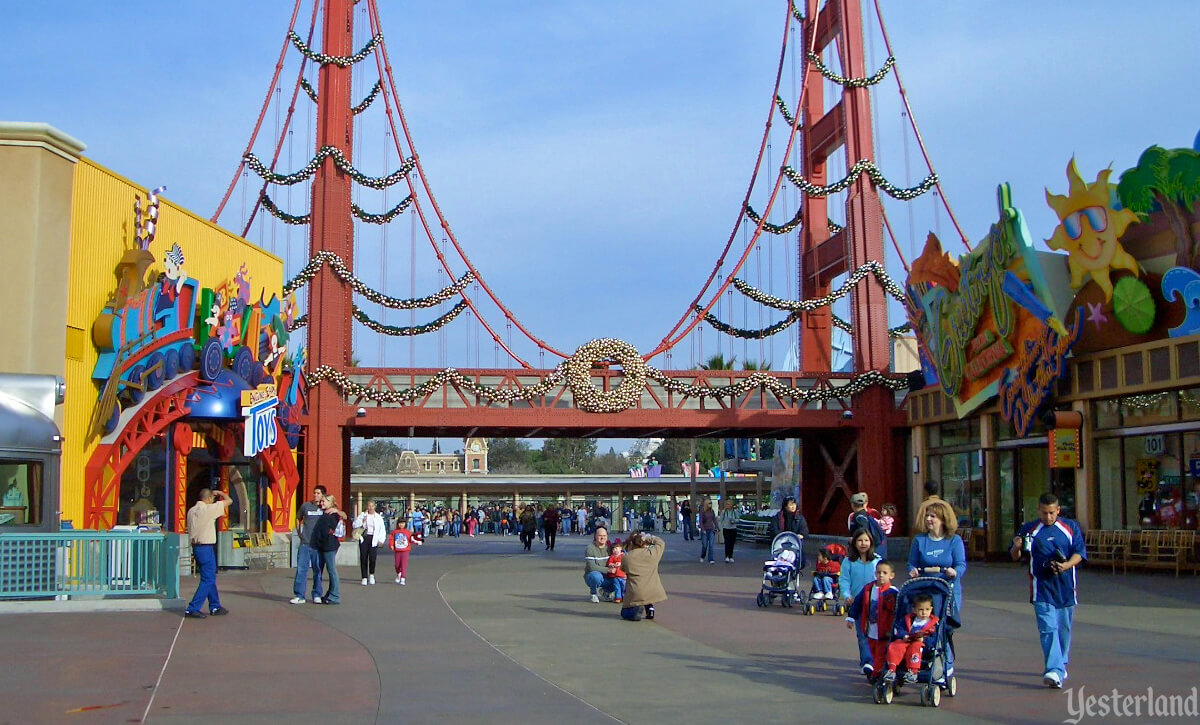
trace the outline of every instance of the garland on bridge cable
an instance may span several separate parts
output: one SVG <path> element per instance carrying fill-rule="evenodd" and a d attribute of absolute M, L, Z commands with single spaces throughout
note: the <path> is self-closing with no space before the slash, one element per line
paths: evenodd
<path fill-rule="evenodd" d="M 427 297 L 410 299 L 394 298 L 371 289 L 358 279 L 340 257 L 332 252 L 323 250 L 318 252 L 300 272 L 283 286 L 283 294 L 287 295 L 309 283 L 316 275 L 324 264 L 328 263 L 336 277 L 350 285 L 353 290 L 372 302 L 391 309 L 412 310 L 429 308 L 446 301 L 463 291 L 475 278 L 473 273 L 468 272 L 450 285 Z"/>
<path fill-rule="evenodd" d="M 430 395 L 447 384 L 466 391 L 477 397 L 494 403 L 509 404 L 519 401 L 527 401 L 544 396 L 563 381 L 565 363 L 561 363 L 536 385 L 517 389 L 509 388 L 497 388 L 481 385 L 452 367 L 435 373 L 430 379 L 410 388 L 386 390 L 372 388 L 353 381 L 345 374 L 329 366 L 322 365 L 305 377 L 313 385 L 327 380 L 347 398 L 364 399 L 379 403 L 410 404 Z"/>
<path fill-rule="evenodd" d="M 823 76 L 829 80 L 846 88 L 862 88 L 877 84 L 884 79 L 896 62 L 894 57 L 889 56 L 879 70 L 871 76 L 866 78 L 848 78 L 839 75 L 827 67 L 816 53 L 810 52 L 805 55 Z"/>
<path fill-rule="evenodd" d="M 781 171 L 795 186 L 809 196 L 822 197 L 845 190 L 864 172 L 879 189 L 898 200 L 911 200 L 927 192 L 938 183 L 937 173 L 930 173 L 917 187 L 901 188 L 890 183 L 872 161 L 863 159 L 857 162 L 843 179 L 828 185 L 820 186 L 811 183 L 791 166 L 784 166 Z"/>
<path fill-rule="evenodd" d="M 742 294 L 763 305 L 788 312 L 809 311 L 828 306 L 850 293 L 855 285 L 869 274 L 874 276 L 877 281 L 888 295 L 904 304 L 905 299 L 903 290 L 888 274 L 881 263 L 873 260 L 865 263 L 852 272 L 842 286 L 819 298 L 795 301 L 788 301 L 763 292 L 739 278 L 733 279 L 733 285 Z"/>
<path fill-rule="evenodd" d="M 351 108 L 352 115 L 358 115 L 367 109 L 377 97 L 382 90 L 381 81 L 377 80 L 369 94 L 358 104 Z"/>
<path fill-rule="evenodd" d="M 382 90 L 381 81 L 376 81 L 370 93 L 358 104 L 351 108 L 352 114 L 357 115 L 366 110 L 373 102 Z M 311 85 L 307 79 L 302 77 L 300 80 L 300 85 L 312 102 L 318 103 L 318 94 L 315 88 Z"/>
<path fill-rule="evenodd" d="M 888 335 L 890 339 L 898 339 L 903 337 L 908 333 L 912 331 L 911 323 L 907 323 L 894 327 L 888 329 Z M 843 330 L 848 333 L 853 333 L 853 327 L 851 323 L 835 314 L 831 315 L 833 326 Z"/>
<path fill-rule="evenodd" d="M 618 412 L 639 406 L 648 379 L 657 382 L 667 391 L 688 398 L 739 398 L 756 388 L 768 390 L 779 397 L 807 401 L 826 401 L 856 395 L 871 387 L 880 386 L 893 390 L 907 388 L 907 377 L 891 377 L 874 370 L 854 376 L 838 384 L 840 379 L 813 380 L 812 387 L 795 387 L 787 385 L 774 375 L 760 370 L 728 386 L 695 385 L 670 378 L 660 370 L 645 364 L 633 346 L 621 340 L 606 338 L 591 341 L 580 347 L 571 358 L 561 363 L 535 385 L 518 389 L 486 387 L 451 367 L 435 373 L 427 380 L 410 388 L 382 390 L 357 383 L 343 373 L 328 366 L 321 366 L 305 377 L 314 385 L 326 380 L 337 387 L 344 397 L 381 403 L 410 404 L 433 393 L 448 384 L 484 400 L 503 405 L 542 397 L 564 382 L 569 386 L 579 408 L 588 412 L 605 413 Z M 597 362 L 613 360 L 622 366 L 623 380 L 616 390 L 600 391 L 590 381 Z"/>
<path fill-rule="evenodd" d="M 791 115 L 787 106 L 783 98 L 777 94 L 775 99 L 776 105 L 789 126 L 795 126 L 795 118 Z"/>
<path fill-rule="evenodd" d="M 383 41 L 383 35 L 379 34 L 372 37 L 360 51 L 352 56 L 332 56 L 315 52 L 293 31 L 289 31 L 288 37 L 296 48 L 307 58 L 322 65 L 332 64 L 343 68 L 348 67 L 366 58 L 373 49 Z"/>
<path fill-rule="evenodd" d="M 318 103 L 318 96 L 317 92 L 307 79 L 302 77 L 300 80 L 300 86 L 306 93 L 313 103 Z"/>
<path fill-rule="evenodd" d="M 791 4 L 791 11 L 794 18 L 799 22 L 804 23 L 804 16 L 793 1 Z"/>
<path fill-rule="evenodd" d="M 794 324 L 801 317 L 798 312 L 792 313 L 784 319 L 768 327 L 754 330 L 737 328 L 722 322 L 710 312 L 704 314 L 703 320 L 718 331 L 736 337 L 744 339 L 763 339 L 778 333 Z M 694 309 L 699 313 L 703 312 L 703 307 L 695 304 Z"/>
<path fill-rule="evenodd" d="M 373 224 L 386 224 L 402 213 L 411 205 L 413 198 L 411 194 L 391 209 L 383 214 L 368 213 L 356 204 L 352 203 L 351 208 L 352 214 L 363 222 Z M 292 215 L 282 211 L 265 192 L 260 192 L 260 201 L 265 209 L 274 216 L 289 225 L 299 225 L 308 224 L 311 220 L 311 214 L 299 215 Z"/>
<path fill-rule="evenodd" d="M 467 309 L 468 305 L 465 300 L 457 303 L 450 311 L 428 323 L 415 326 L 397 327 L 384 324 L 372 319 L 356 305 L 353 306 L 353 315 L 355 319 L 370 329 L 378 333 L 394 336 L 414 336 L 436 331 L 453 321 L 463 310 Z"/>
<path fill-rule="evenodd" d="M 769 222 L 763 223 L 762 228 L 765 231 L 772 234 L 787 234 L 799 227 L 802 223 L 802 214 L 803 208 L 801 207 L 796 213 L 790 221 L 782 225 L 776 225 Z M 760 223 L 761 217 L 748 203 L 745 208 L 747 217 L 756 224 Z M 842 231 L 844 227 L 831 220 L 827 219 L 827 225 L 828 231 L 832 234 L 836 234 Z"/>
<path fill-rule="evenodd" d="M 332 157 L 337 167 L 360 185 L 379 190 L 389 187 L 403 180 L 416 164 L 415 159 L 410 158 L 404 161 L 397 170 L 385 177 L 368 177 L 356 169 L 346 160 L 342 151 L 335 146 L 323 146 L 301 171 L 285 175 L 276 173 L 267 168 L 252 151 L 244 154 L 243 159 L 251 170 L 268 182 L 283 185 L 292 185 L 302 182 L 313 175 L 326 157 Z"/>

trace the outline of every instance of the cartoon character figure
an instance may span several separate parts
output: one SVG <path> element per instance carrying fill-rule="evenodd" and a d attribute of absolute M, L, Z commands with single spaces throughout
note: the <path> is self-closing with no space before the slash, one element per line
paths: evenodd
<path fill-rule="evenodd" d="M 1137 218 L 1135 213 L 1127 209 L 1113 209 L 1112 202 L 1115 186 L 1108 183 L 1111 168 L 1100 171 L 1094 183 L 1088 184 L 1080 177 L 1073 157 L 1066 168 L 1069 185 L 1068 195 L 1056 195 L 1046 190 L 1046 202 L 1057 214 L 1061 223 L 1046 243 L 1051 249 L 1067 251 L 1072 288 L 1078 291 L 1083 285 L 1085 275 L 1089 275 L 1104 292 L 1106 302 L 1112 299 L 1113 289 L 1110 274 L 1114 269 L 1124 269 L 1138 275 L 1138 264 L 1124 249 L 1118 240 Z"/>
<path fill-rule="evenodd" d="M 223 296 L 219 293 L 215 293 L 212 304 L 210 308 L 208 316 L 203 320 L 203 324 L 209 326 L 209 335 L 215 335 L 220 325 L 221 310 L 223 303 Z"/>
<path fill-rule="evenodd" d="M 183 269 L 185 258 L 182 250 L 178 243 L 175 243 L 164 257 L 164 271 L 159 281 L 160 287 L 160 292 L 155 308 L 156 313 L 171 309 L 174 305 L 179 294 L 183 289 L 187 280 L 187 276 Z"/>

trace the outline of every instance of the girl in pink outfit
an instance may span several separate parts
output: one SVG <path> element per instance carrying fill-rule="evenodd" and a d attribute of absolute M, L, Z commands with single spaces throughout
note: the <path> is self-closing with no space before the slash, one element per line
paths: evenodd
<path fill-rule="evenodd" d="M 396 575 L 396 584 L 406 585 L 406 577 L 408 557 L 414 542 L 412 534 L 402 520 L 388 536 L 388 546 L 394 553 L 394 563 Z"/>
<path fill-rule="evenodd" d="M 882 507 L 880 522 L 880 526 L 886 536 L 891 536 L 892 534 L 895 522 L 895 517 L 897 513 L 896 506 L 890 503 L 885 503 Z"/>

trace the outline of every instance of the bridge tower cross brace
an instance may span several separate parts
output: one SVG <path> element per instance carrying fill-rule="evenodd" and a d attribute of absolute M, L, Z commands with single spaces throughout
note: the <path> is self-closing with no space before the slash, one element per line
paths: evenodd
<path fill-rule="evenodd" d="M 884 262 L 882 210 L 877 190 L 864 172 L 848 187 L 845 229 L 831 234 L 829 227 L 829 203 L 826 197 L 806 196 L 802 201 L 802 234 L 800 242 L 799 286 L 802 300 L 826 296 L 833 279 L 870 261 Z M 806 95 L 800 110 L 802 175 L 814 185 L 828 185 L 827 159 L 843 148 L 847 170 L 860 160 L 874 160 L 869 87 L 843 87 L 841 97 L 826 113 L 825 79 L 812 62 L 806 63 Z M 859 490 L 866 490 L 876 504 L 887 489 L 894 466 L 894 440 L 890 430 L 895 408 L 891 390 L 877 386 L 869 388 L 853 400 L 859 439 L 869 444 L 858 446 L 857 470 Z M 842 75 L 853 79 L 866 77 L 861 0 L 828 0 L 822 10 L 819 0 L 806 0 L 803 26 L 804 52 L 811 50 L 819 56 L 833 43 L 842 62 Z M 890 369 L 891 361 L 890 341 L 887 330 L 887 298 L 882 286 L 869 276 L 856 286 L 851 296 L 855 372 Z M 830 371 L 831 362 L 832 311 L 827 307 L 806 313 L 801 334 L 801 362 L 805 371 Z"/>
<path fill-rule="evenodd" d="M 322 484 L 345 506 L 349 496 L 350 437 L 347 426 L 348 410 L 339 390 L 328 383 L 314 386 L 309 397 L 310 421 L 304 443 L 303 487 L 306 500 L 311 498 L 315 485 Z M 324 265 L 310 283 L 308 302 L 308 364 L 312 369 L 325 364 L 338 371 L 349 368 L 352 354 L 352 289 L 336 277 L 328 265 Z M 353 270 L 354 232 L 351 210 L 352 179 L 327 155 L 315 173 L 312 189 L 310 259 L 322 251 L 333 252 Z M 316 147 L 336 146 L 347 160 L 353 160 L 352 67 L 326 63 L 319 68 L 316 132 Z M 322 30 L 323 51 L 325 55 L 347 57 L 353 55 L 353 0 L 323 0 L 325 5 Z"/>

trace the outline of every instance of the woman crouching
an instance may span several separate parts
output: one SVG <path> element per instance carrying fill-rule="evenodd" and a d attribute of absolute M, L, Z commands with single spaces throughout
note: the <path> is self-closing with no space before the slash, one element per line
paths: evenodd
<path fill-rule="evenodd" d="M 665 542 L 661 538 L 639 531 L 631 535 L 626 544 L 626 551 L 621 565 L 627 576 L 626 589 L 621 615 L 625 620 L 636 621 L 642 619 L 643 607 L 646 619 L 654 619 L 656 613 L 654 605 L 667 599 L 667 595 L 660 580 L 658 568 L 665 549 Z"/>

